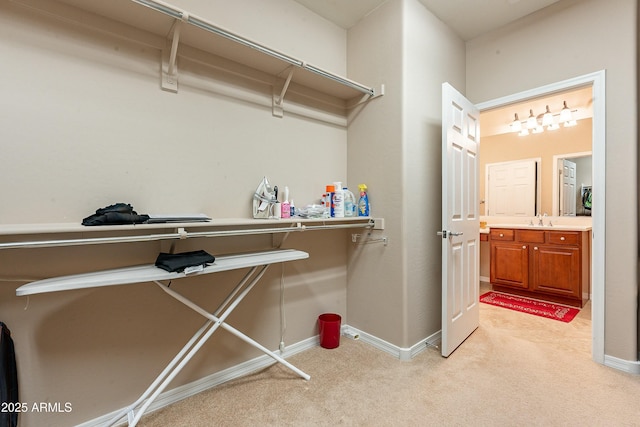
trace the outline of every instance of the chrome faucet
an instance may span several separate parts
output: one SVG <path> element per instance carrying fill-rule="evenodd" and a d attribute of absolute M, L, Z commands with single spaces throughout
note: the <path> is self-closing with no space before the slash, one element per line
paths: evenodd
<path fill-rule="evenodd" d="M 543 219 L 544 218 L 548 216 L 547 213 L 544 213 L 544 215 L 540 214 L 538 216 L 539 221 L 538 225 L 540 226 L 544 226 Z"/>

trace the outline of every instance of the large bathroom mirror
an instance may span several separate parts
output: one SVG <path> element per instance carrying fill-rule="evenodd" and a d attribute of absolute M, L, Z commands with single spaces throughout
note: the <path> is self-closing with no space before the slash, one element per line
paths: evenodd
<path fill-rule="evenodd" d="M 592 111 L 592 87 L 588 86 L 482 112 L 480 117 L 481 127 L 479 190 L 482 198 L 480 208 L 481 215 L 502 216 L 534 216 L 545 214 L 555 216 L 590 215 L 589 202 L 584 196 L 591 189 Z M 572 115 L 572 122 L 567 126 L 559 119 L 565 104 Z M 554 125 L 550 128 L 541 125 L 548 105 Z M 516 132 L 511 125 L 516 119 L 527 132 Z M 532 116 L 538 130 L 534 131 L 527 128 L 527 119 Z M 496 190 L 496 179 L 502 179 L 508 186 Z M 563 180 L 563 176 L 573 174 L 572 180 Z"/>

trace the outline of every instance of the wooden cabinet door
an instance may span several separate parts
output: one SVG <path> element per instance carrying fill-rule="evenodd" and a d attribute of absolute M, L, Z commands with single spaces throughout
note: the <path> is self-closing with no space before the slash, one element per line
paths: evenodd
<path fill-rule="evenodd" d="M 580 251 L 579 247 L 569 246 L 565 247 L 559 246 L 543 245 L 533 246 L 532 257 L 532 277 L 531 290 L 539 292 L 574 298 L 581 298 L 580 292 L 581 276 L 581 266 Z"/>
<path fill-rule="evenodd" d="M 522 289 L 529 289 L 529 246 L 521 244 L 514 243 L 492 242 L 490 248 L 491 252 L 490 257 L 490 280 L 492 284 Z"/>

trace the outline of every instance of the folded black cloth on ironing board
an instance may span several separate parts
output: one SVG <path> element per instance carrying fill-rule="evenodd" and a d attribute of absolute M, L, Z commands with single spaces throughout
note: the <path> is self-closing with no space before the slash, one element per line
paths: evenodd
<path fill-rule="evenodd" d="M 155 263 L 156 266 L 168 272 L 181 272 L 185 270 L 185 268 L 199 266 L 205 266 L 214 262 L 216 258 L 203 250 L 197 250 L 199 251 L 194 251 L 172 254 L 161 252 L 158 256 Z"/>

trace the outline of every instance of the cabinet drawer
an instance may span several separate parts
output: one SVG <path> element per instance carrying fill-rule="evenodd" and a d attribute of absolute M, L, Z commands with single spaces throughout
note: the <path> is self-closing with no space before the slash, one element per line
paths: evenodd
<path fill-rule="evenodd" d="M 521 242 L 538 243 L 545 243 L 545 238 L 544 231 L 534 230 L 517 230 L 516 238 L 517 236 L 517 241 Z"/>
<path fill-rule="evenodd" d="M 491 229 L 490 232 L 490 236 L 491 240 L 502 241 L 513 241 L 515 233 L 513 229 Z"/>
<path fill-rule="evenodd" d="M 570 231 L 549 231 L 549 243 L 553 244 L 568 245 L 578 245 L 580 241 L 580 232 Z"/>

